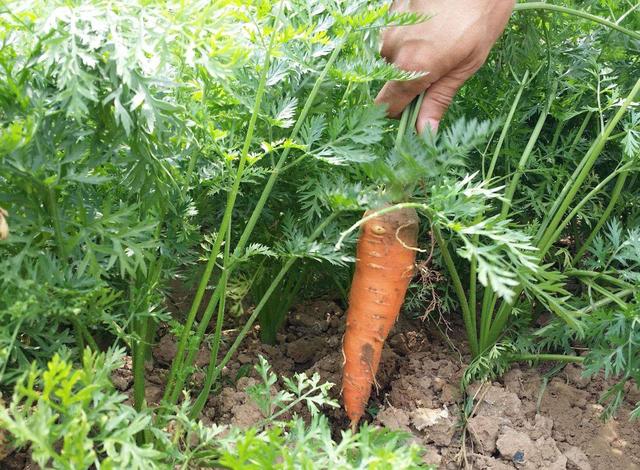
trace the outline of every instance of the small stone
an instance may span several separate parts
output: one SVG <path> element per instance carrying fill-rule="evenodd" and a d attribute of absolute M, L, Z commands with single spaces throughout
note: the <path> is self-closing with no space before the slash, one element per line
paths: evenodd
<path fill-rule="evenodd" d="M 486 456 L 479 455 L 475 457 L 474 465 L 473 469 L 477 468 L 479 470 L 513 470 L 515 467 L 495 458 Z"/>
<path fill-rule="evenodd" d="M 517 431 L 510 427 L 506 426 L 497 440 L 496 445 L 497 449 L 503 457 L 504 457 L 515 462 L 516 455 L 518 456 L 518 460 L 535 462 L 539 460 L 539 454 L 534 443 L 531 440 L 528 435 Z"/>
<path fill-rule="evenodd" d="M 512 460 L 517 464 L 521 464 L 524 463 L 524 452 L 522 451 L 517 451 L 514 455 Z"/>
<path fill-rule="evenodd" d="M 572 446 L 565 449 L 564 454 L 567 459 L 567 470 L 591 470 L 591 466 L 587 457 L 582 450 L 574 446 Z"/>

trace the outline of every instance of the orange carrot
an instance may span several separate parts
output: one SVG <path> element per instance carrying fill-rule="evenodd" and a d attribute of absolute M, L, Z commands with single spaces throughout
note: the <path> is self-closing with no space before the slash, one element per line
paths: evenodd
<path fill-rule="evenodd" d="M 342 387 L 345 409 L 354 430 L 363 414 L 369 398 L 379 364 L 384 342 L 397 319 L 410 281 L 414 273 L 414 269 L 418 229 L 418 216 L 413 208 L 403 208 L 374 217 L 363 224 L 357 246 L 356 267 L 349 297 L 346 330 L 343 340 L 344 365 Z M 365 216 L 371 215 L 372 211 L 368 211 Z"/>

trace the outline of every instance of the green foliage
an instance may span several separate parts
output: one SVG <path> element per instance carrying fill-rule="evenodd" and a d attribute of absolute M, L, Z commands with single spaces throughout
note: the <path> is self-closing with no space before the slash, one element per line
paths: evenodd
<path fill-rule="evenodd" d="M 106 354 L 96 354 L 86 350 L 83 356 L 81 368 L 75 369 L 72 364 L 57 354 L 48 362 L 46 370 L 39 370 L 35 363 L 16 385 L 11 403 L 7 408 L 0 408 L 0 425 L 12 435 L 17 446 L 29 445 L 32 457 L 42 468 L 88 468 L 94 465 L 101 468 L 162 468 L 163 454 L 149 446 L 139 446 L 136 442 L 136 435 L 149 427 L 152 421 L 150 413 L 137 413 L 132 407 L 122 404 L 126 397 L 115 392 L 110 380 L 110 373 L 121 365 L 122 351 L 112 349 Z"/>
<path fill-rule="evenodd" d="M 0 17 L 0 206 L 8 211 L 9 239 L 0 241 L 0 373 L 3 391 L 14 390 L 19 404 L 38 403 L 35 412 L 22 405 L 4 413 L 5 419 L 36 422 L 58 412 L 52 436 L 35 435 L 43 459 L 76 458 L 78 463 L 150 453 L 147 460 L 165 463 L 214 462 L 224 454 L 234 464 L 303 461 L 344 467 L 411 466 L 417 461 L 414 449 L 401 447 L 398 435 L 367 429 L 334 445 L 326 420 L 316 414 L 310 424 L 294 421 L 236 434 L 242 447 L 221 436 L 222 430 L 193 422 L 240 343 L 258 319 L 271 342 L 295 297 L 317 293 L 328 278 L 345 290 L 351 267 L 355 225 L 362 210 L 400 203 L 418 208 L 436 245 L 427 258 L 448 281 L 424 282 L 413 299 L 443 298 L 445 312 L 462 311 L 474 359 L 468 378 L 502 371 L 517 354 L 570 353 L 575 340 L 592 347 L 585 361 L 590 373 L 603 370 L 621 381 L 609 394 L 612 412 L 620 402 L 624 383 L 638 379 L 636 362 L 640 208 L 638 169 L 640 122 L 637 108 L 638 16 L 626 2 L 566 1 L 562 4 L 611 20 L 592 23 L 572 12 L 519 10 L 483 69 L 462 89 L 437 135 L 415 136 L 409 112 L 398 125 L 371 101 L 384 81 L 416 78 L 382 61 L 378 54 L 379 28 L 429 20 L 418 15 L 391 13 L 387 2 L 314 0 L 304 1 L 83 2 L 27 0 L 2 3 Z M 159 320 L 167 319 L 164 304 L 172 279 L 190 278 L 196 290 L 191 308 L 171 319 L 180 339 L 157 424 L 136 440 L 132 431 L 151 418 L 144 401 L 144 364 Z M 134 360 L 134 411 L 124 406 L 105 379 L 113 361 L 83 351 L 105 344 L 128 348 Z M 327 404 L 325 390 L 316 380 L 296 378 L 274 404 L 260 388 L 264 410 L 276 414 L 296 403 Z M 211 360 L 197 400 L 173 407 L 189 388 L 195 358 L 213 320 Z M 47 379 L 39 370 L 49 363 L 67 389 L 91 389 L 91 399 L 60 408 L 61 395 L 40 395 Z M 112 434 L 124 433 L 132 453 L 109 450 L 104 415 L 118 415 Z M 218 357 L 227 313 L 235 313 L 239 331 L 222 358 Z M 73 359 L 104 369 L 74 379 Z M 558 318 L 537 331 L 531 326 L 547 310 Z M 35 442 L 20 424 L 13 433 L 20 442 Z M 182 427 L 173 437 L 164 428 L 171 420 Z M 78 439 L 63 432 L 78 422 Z M 274 380 L 261 362 L 265 383 Z M 248 295 L 255 307 L 244 310 Z"/>
<path fill-rule="evenodd" d="M 82 469 L 95 467 L 112 469 L 165 468 L 180 465 L 184 468 L 208 467 L 225 468 L 295 468 L 319 465 L 323 468 L 396 468 L 405 469 L 430 468 L 421 463 L 420 450 L 415 444 L 406 445 L 404 434 L 366 426 L 358 433 L 344 432 L 339 443 L 332 440 L 329 422 L 319 412 L 320 407 L 338 405 L 326 394 L 333 384 L 320 384 L 318 375 L 311 378 L 299 373 L 292 379 L 283 378 L 285 390 L 272 393 L 277 379 L 262 356 L 255 369 L 262 381 L 247 391 L 265 414 L 265 423 L 249 429 L 228 428 L 216 425 L 208 426 L 188 418 L 186 404 L 174 409 L 170 428 L 160 428 L 148 410 L 141 413 L 124 404 L 126 396 L 116 393 L 110 380 L 111 372 L 121 366 L 122 351 L 113 349 L 101 355 L 85 350 L 81 367 L 77 368 L 59 355 L 55 355 L 44 370 L 39 370 L 35 363 L 17 384 L 11 403 L 6 407 L 0 407 L 0 426 L 9 432 L 14 445 L 20 447 L 28 446 L 33 459 L 43 468 L 71 468 Z M 277 418 L 300 403 L 305 404 L 313 414 L 308 423 L 296 415 L 286 422 Z M 155 444 L 139 445 L 135 438 L 142 432 L 155 436 Z"/>

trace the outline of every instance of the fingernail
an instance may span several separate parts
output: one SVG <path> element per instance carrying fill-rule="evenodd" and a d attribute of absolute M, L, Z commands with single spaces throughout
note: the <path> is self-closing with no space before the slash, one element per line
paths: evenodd
<path fill-rule="evenodd" d="M 435 134 L 438 130 L 439 126 L 439 121 L 431 118 L 428 118 L 426 122 L 426 123 L 432 130 Z"/>

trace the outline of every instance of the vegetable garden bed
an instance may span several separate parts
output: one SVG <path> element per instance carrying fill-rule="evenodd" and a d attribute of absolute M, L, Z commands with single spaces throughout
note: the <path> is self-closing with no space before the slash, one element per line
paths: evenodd
<path fill-rule="evenodd" d="M 415 133 L 419 95 L 396 122 L 372 100 L 386 80 L 409 81 L 421 74 L 400 70 L 378 57 L 379 31 L 386 27 L 409 27 L 429 17 L 391 11 L 385 1 L 300 1 L 68 2 L 29 0 L 0 2 L 0 467 L 5 468 L 350 468 L 596 468 L 640 468 L 640 295 L 640 8 L 628 1 L 519 2 L 507 30 L 484 66 L 460 92 L 437 133 Z M 396 277 L 391 283 L 378 273 L 393 266 Z"/>

